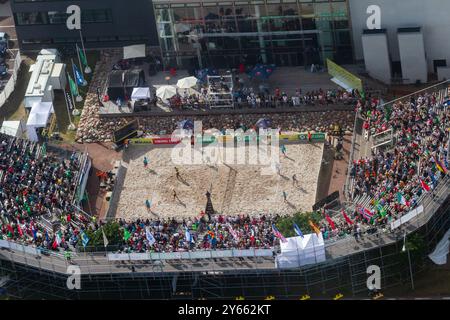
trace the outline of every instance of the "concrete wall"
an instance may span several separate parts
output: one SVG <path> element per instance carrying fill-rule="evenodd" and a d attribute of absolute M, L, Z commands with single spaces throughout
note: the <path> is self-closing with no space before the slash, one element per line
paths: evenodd
<path fill-rule="evenodd" d="M 438 80 L 441 81 L 450 80 L 450 67 L 439 67 L 437 68 Z"/>
<path fill-rule="evenodd" d="M 425 46 L 427 55 L 428 72 L 433 72 L 433 60 L 447 59 L 447 66 L 450 66 L 450 43 L 449 39 L 450 21 L 449 17 L 450 9 L 450 0 L 348 0 L 349 2 L 351 20 L 354 43 L 355 57 L 358 60 L 362 60 L 364 56 L 361 36 L 364 29 L 367 29 L 367 19 L 369 16 L 366 12 L 368 5 L 378 5 L 381 9 L 381 28 L 386 28 L 388 33 L 388 43 L 391 55 L 392 61 L 400 61 L 400 55 L 397 38 L 397 28 L 402 27 L 420 26 L 424 35 Z"/>
<path fill-rule="evenodd" d="M 402 68 L 402 78 L 404 79 L 403 83 L 416 83 L 417 79 L 423 83 L 427 83 L 427 63 L 425 54 L 424 41 L 422 32 L 408 32 L 406 33 L 398 33 L 398 39 L 400 55 L 400 59 Z"/>
<path fill-rule="evenodd" d="M 390 84 L 391 80 L 391 64 L 388 47 L 387 39 L 387 35 L 384 33 L 380 33 L 378 34 L 366 34 L 362 35 L 362 43 L 364 55 L 365 66 L 366 70 L 372 78 L 382 81 L 383 83 Z"/>

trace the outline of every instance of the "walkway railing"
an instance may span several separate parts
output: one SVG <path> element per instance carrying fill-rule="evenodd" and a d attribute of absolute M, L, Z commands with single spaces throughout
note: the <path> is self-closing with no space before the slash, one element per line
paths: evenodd
<path fill-rule="evenodd" d="M 7 100 L 14 90 L 17 82 L 18 74 L 22 60 L 20 55 L 20 51 L 17 51 L 17 53 L 14 59 L 13 70 L 13 71 L 10 78 L 4 87 L 3 91 L 0 94 L 0 109 L 5 104 Z"/>

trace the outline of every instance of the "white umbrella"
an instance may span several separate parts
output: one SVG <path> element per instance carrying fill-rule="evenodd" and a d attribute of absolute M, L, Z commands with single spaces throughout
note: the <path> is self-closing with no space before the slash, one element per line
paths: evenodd
<path fill-rule="evenodd" d="M 171 98 L 177 94 L 176 88 L 173 86 L 168 85 L 164 85 L 160 87 L 159 87 L 156 92 L 156 96 L 162 99 L 163 100 L 167 100 Z"/>
<path fill-rule="evenodd" d="M 177 81 L 177 85 L 179 88 L 188 89 L 193 87 L 197 84 L 198 80 L 196 77 L 190 76 L 192 77 L 189 77 L 183 78 Z"/>

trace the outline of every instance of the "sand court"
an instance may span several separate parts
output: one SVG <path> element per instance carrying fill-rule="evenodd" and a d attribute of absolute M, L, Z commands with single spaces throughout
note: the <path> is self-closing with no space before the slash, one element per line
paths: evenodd
<path fill-rule="evenodd" d="M 311 211 L 315 202 L 318 179 L 323 153 L 324 144 L 286 144 L 287 158 L 280 152 L 280 166 L 249 164 L 249 158 L 255 155 L 245 147 L 233 147 L 235 153 L 245 153 L 245 164 L 239 164 L 212 164 L 174 164 L 171 159 L 173 146 L 160 146 L 140 145 L 130 146 L 123 158 L 127 171 L 119 199 L 116 217 L 127 219 L 167 217 L 180 218 L 198 216 L 206 205 L 206 192 L 210 190 L 214 208 L 217 212 L 228 215 L 269 213 L 290 214 L 300 211 Z M 151 210 L 146 207 L 145 200 L 151 201 Z M 144 165 L 144 156 L 149 161 L 146 169 Z M 177 176 L 175 166 L 178 170 L 180 176 Z M 287 195 L 285 202 L 283 192 Z"/>

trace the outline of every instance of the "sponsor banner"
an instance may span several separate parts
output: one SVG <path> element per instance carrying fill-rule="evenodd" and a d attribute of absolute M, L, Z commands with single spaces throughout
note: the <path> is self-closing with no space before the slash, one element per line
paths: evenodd
<path fill-rule="evenodd" d="M 312 133 L 311 136 L 311 141 L 314 142 L 324 142 L 325 140 L 325 133 Z M 300 141 L 304 141 L 304 142 L 308 141 L 308 134 L 306 133 L 302 133 L 298 135 L 298 140 Z"/>
<path fill-rule="evenodd" d="M 231 250 L 219 250 L 217 251 L 213 251 L 211 252 L 212 258 L 221 258 L 232 257 L 233 255 L 233 251 Z"/>
<path fill-rule="evenodd" d="M 9 243 L 8 241 L 4 240 L 0 240 L 0 247 L 3 248 L 10 248 Z"/>
<path fill-rule="evenodd" d="M 191 252 L 191 259 L 206 259 L 211 258 L 211 252 L 209 251 L 193 251 L 195 252 Z"/>
<path fill-rule="evenodd" d="M 349 87 L 353 89 L 357 89 L 360 93 L 361 92 L 363 91 L 361 78 L 360 79 L 345 69 L 340 66 L 329 59 L 327 59 L 327 65 L 328 73 L 332 76 L 338 79 L 344 83 Z"/>
<path fill-rule="evenodd" d="M 153 138 L 133 138 L 128 140 L 130 144 L 177 144 L 181 142 L 181 139 L 173 139 L 170 137 L 155 137 Z M 233 140 L 237 142 L 238 141 L 242 141 L 242 137 L 235 137 L 227 135 L 217 137 L 213 136 L 205 136 L 196 139 L 196 143 L 209 144 L 215 142 L 216 140 L 221 143 Z M 287 141 L 299 141 L 306 142 L 308 137 L 307 133 L 301 133 L 299 134 L 281 134 L 279 137 L 280 140 Z M 326 137 L 325 133 L 312 133 L 311 138 L 312 142 L 324 142 Z M 254 135 L 256 136 L 251 136 L 245 135 L 243 138 L 245 142 L 254 141 L 259 141 L 261 137 Z M 270 136 L 268 138 L 270 141 Z"/>
<path fill-rule="evenodd" d="M 153 143 L 153 139 L 151 138 L 132 138 L 134 139 L 130 139 L 127 141 L 131 144 L 151 144 Z"/>
<path fill-rule="evenodd" d="M 149 260 L 150 258 L 149 254 L 147 253 L 130 253 L 129 256 L 130 260 L 135 260 L 139 261 L 142 260 Z"/>
<path fill-rule="evenodd" d="M 153 144 L 177 144 L 182 140 L 178 139 L 172 139 L 171 137 L 167 137 L 161 138 L 162 137 L 158 138 L 152 138 Z"/>
<path fill-rule="evenodd" d="M 272 257 L 273 255 L 273 250 L 271 249 L 255 249 L 254 252 L 255 256 L 264 257 Z"/>
<path fill-rule="evenodd" d="M 129 260 L 129 254 L 115 254 L 109 253 L 108 256 L 108 260 L 111 261 L 120 261 Z"/>
<path fill-rule="evenodd" d="M 253 257 L 254 255 L 255 254 L 253 249 L 247 249 L 245 250 L 232 250 L 233 252 L 233 256 L 236 257 Z"/>
<path fill-rule="evenodd" d="M 391 222 L 391 230 L 393 230 L 399 227 L 412 219 L 423 212 L 424 209 L 422 205 L 420 206 L 406 214 L 399 219 L 395 220 L 396 221 Z"/>

